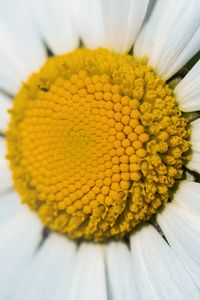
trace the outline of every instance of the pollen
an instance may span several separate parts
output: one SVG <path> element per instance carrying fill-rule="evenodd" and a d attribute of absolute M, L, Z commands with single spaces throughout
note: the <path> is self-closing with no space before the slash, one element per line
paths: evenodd
<path fill-rule="evenodd" d="M 168 202 L 175 186 L 183 176 L 183 166 L 187 161 L 190 148 L 188 123 L 179 110 L 172 90 L 153 70 L 144 59 L 138 61 L 133 56 L 116 54 L 104 49 L 91 50 L 79 49 L 71 53 L 50 58 L 38 73 L 33 74 L 23 86 L 15 98 L 13 107 L 10 112 L 12 117 L 7 132 L 8 158 L 10 162 L 15 186 L 21 196 L 22 201 L 37 213 L 46 226 L 73 239 L 84 239 L 100 241 L 110 238 L 120 238 L 132 231 L 136 225 L 151 218 L 161 206 Z"/>

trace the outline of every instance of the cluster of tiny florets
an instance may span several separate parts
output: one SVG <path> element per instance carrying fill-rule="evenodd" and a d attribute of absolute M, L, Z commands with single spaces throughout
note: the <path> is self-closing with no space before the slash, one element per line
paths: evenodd
<path fill-rule="evenodd" d="M 34 74 L 24 86 L 16 98 L 12 112 L 12 120 L 7 134 L 8 138 L 8 154 L 13 172 L 15 184 L 22 197 L 23 202 L 27 203 L 33 210 L 37 211 L 44 223 L 52 229 L 67 235 L 72 238 L 82 238 L 100 240 L 113 236 L 122 237 L 141 221 L 149 219 L 157 210 L 160 205 L 168 201 L 170 191 L 176 180 L 181 178 L 183 172 L 182 167 L 189 149 L 187 120 L 181 116 L 170 88 L 142 61 L 138 62 L 128 55 L 117 55 L 103 49 L 92 51 L 81 49 L 67 55 L 50 59 L 38 74 Z"/>

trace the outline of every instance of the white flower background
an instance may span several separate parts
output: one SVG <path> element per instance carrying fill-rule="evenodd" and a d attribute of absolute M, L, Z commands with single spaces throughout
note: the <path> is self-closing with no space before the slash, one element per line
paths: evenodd
<path fill-rule="evenodd" d="M 129 237 L 126 241 L 112 242 L 105 244 L 96 244 L 83 242 L 79 244 L 55 233 L 46 234 L 37 216 L 20 204 L 20 199 L 12 187 L 11 175 L 5 156 L 6 151 L 4 134 L 0 134 L 0 300 L 83 300 L 180 299 L 200 299 L 200 183 L 198 182 L 200 169 L 200 119 L 198 118 L 190 124 L 192 129 L 191 139 L 193 154 L 187 168 L 195 172 L 196 176 L 189 176 L 179 187 L 172 202 L 156 216 L 156 222 L 148 223 Z M 81 41 L 84 46 L 92 49 L 103 47 L 122 53 L 128 52 L 138 57 L 148 54 L 149 62 L 160 76 L 169 81 L 200 49 L 200 0 L 182 0 L 178 1 L 168 0 L 47 0 L 0 0 L 0 131 L 3 132 L 7 127 L 9 117 L 7 111 L 12 105 L 12 99 L 20 87 L 21 82 L 25 80 L 44 63 L 47 57 L 47 47 L 55 55 L 71 51 L 79 47 Z M 200 60 L 194 66 L 180 82 L 174 91 L 181 110 L 185 112 L 196 112 L 200 110 Z"/>

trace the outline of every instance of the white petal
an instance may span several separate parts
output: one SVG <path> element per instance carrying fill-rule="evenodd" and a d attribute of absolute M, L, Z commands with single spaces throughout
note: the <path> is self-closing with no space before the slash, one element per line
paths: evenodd
<path fill-rule="evenodd" d="M 159 75 L 167 79 L 177 72 L 199 49 L 200 41 L 200 2 L 197 0 L 188 1 L 184 0 L 179 1 L 175 4 L 173 0 L 159 0 L 156 4 L 149 21 L 145 25 L 136 42 L 134 51 L 135 55 L 140 57 L 146 54 L 149 58 L 149 64 L 153 66 Z"/>
<path fill-rule="evenodd" d="M 108 284 L 110 291 L 112 299 L 117 300 L 127 299 L 126 300 L 138 299 L 138 297 L 135 285 L 135 279 L 134 279 L 130 252 L 124 242 L 110 242 L 106 247 L 106 257 L 108 277 Z"/>
<path fill-rule="evenodd" d="M 38 25 L 40 31 L 45 41 L 53 52 L 57 54 L 68 52 L 74 49 L 78 46 L 78 36 L 77 29 L 74 18 L 73 14 L 72 5 L 71 1 L 67 0 L 38 0 L 40 1 L 34 0 L 29 0 L 31 9 Z"/>
<path fill-rule="evenodd" d="M 200 59 L 183 79 L 180 82 L 176 87 L 174 91 L 176 95 L 177 100 L 179 104 L 180 109 L 185 112 L 190 112 L 200 110 L 200 84 L 199 86 L 200 78 Z"/>
<path fill-rule="evenodd" d="M 191 208 L 187 210 L 185 199 L 184 204 L 180 205 L 180 200 L 178 205 L 176 204 L 176 200 L 167 206 L 158 217 L 158 222 L 162 229 L 166 237 L 169 242 L 172 249 L 177 255 L 177 256 L 193 279 L 198 287 L 200 288 L 200 239 L 198 238 L 200 234 L 200 221 L 199 214 L 194 212 L 194 204 L 196 196 L 191 191 L 189 200 L 194 197 L 191 203 Z M 184 197 L 188 197 L 188 193 L 184 193 L 182 190 L 182 200 Z"/>
<path fill-rule="evenodd" d="M 126 52 L 130 49 L 134 42 L 138 34 L 145 16 L 148 6 L 149 0 L 143 0 L 145 1 L 137 0 L 123 0 L 123 4 L 121 0 L 102 0 L 102 6 L 103 18 L 105 37 L 106 47 L 116 52 Z"/>
<path fill-rule="evenodd" d="M 24 273 L 16 289 L 17 290 L 12 290 L 13 299 L 18 300 L 25 299 L 34 300 L 39 299 L 58 300 L 64 300 L 68 299 L 69 289 L 71 282 L 71 275 L 73 271 L 73 266 L 75 262 L 76 243 L 68 240 L 67 238 L 54 233 L 52 233 L 47 239 L 42 247 L 36 253 L 32 260 L 28 269 Z"/>
<path fill-rule="evenodd" d="M 6 149 L 5 140 L 4 138 L 0 138 L 0 171 L 1 169 L 0 176 L 0 192 L 3 191 L 4 191 L 12 187 L 12 181 L 11 172 L 9 166 L 8 160 L 6 159 L 5 158 L 7 150 Z"/>
<path fill-rule="evenodd" d="M 19 281 L 24 270 L 30 262 L 40 240 L 41 236 L 42 227 L 40 222 L 38 218 L 31 212 L 24 209 L 3 226 L 0 227 L 0 267 L 1 271 L 0 278 L 0 299 L 8 299 L 11 292 L 14 287 Z"/>
<path fill-rule="evenodd" d="M 1 93 L 0 94 L 0 131 L 5 131 L 7 129 L 8 123 L 10 119 L 10 116 L 8 112 L 8 109 L 10 109 L 12 105 L 12 102 L 10 98 L 6 96 Z"/>
<path fill-rule="evenodd" d="M 106 286 L 105 266 L 103 249 L 101 245 L 94 244 L 90 243 L 82 243 L 78 251 L 76 258 L 76 263 L 74 269 L 73 275 L 73 279 L 71 289 L 69 300 L 90 300 L 88 299 L 102 300 L 107 299 Z"/>
<path fill-rule="evenodd" d="M 148 225 L 132 235 L 131 240 L 131 251 L 135 276 L 139 294 L 139 299 L 145 300 L 146 299 L 167 299 L 165 300 L 172 299 L 198 299 L 200 294 L 190 277 L 168 245 L 157 231 L 150 225 Z"/>
<path fill-rule="evenodd" d="M 199 174 L 200 172 L 200 156 L 199 152 L 193 151 L 191 158 L 187 165 L 187 166 L 190 170 L 197 171 Z"/>
<path fill-rule="evenodd" d="M 200 118 L 190 123 L 191 129 L 191 139 L 192 149 L 196 151 L 200 152 Z"/>
<path fill-rule="evenodd" d="M 140 1 L 140 0 L 123 0 L 123 4 L 121 0 L 112 1 L 114 0 L 81 0 L 77 2 L 76 10 L 77 16 L 77 20 L 82 39 L 85 45 L 90 48 L 105 47 L 116 52 L 127 52 L 133 44 L 139 32 L 147 10 L 149 0 Z"/>
<path fill-rule="evenodd" d="M 186 210 L 194 215 L 196 215 L 196 217 L 200 217 L 200 184 L 196 182 L 187 181 L 183 181 L 179 186 L 179 187 L 175 194 L 172 204 L 174 204 Z"/>
<path fill-rule="evenodd" d="M 158 22 L 161 17 L 161 15 L 165 2 L 165 0 L 159 0 L 161 1 L 157 1 L 154 5 L 152 9 L 151 15 L 145 20 L 143 27 L 136 40 L 134 47 L 134 54 L 139 57 L 145 56 L 146 55 L 151 56 L 154 44 L 155 37 L 156 31 L 158 27 L 157 26 Z"/>
<path fill-rule="evenodd" d="M 22 81 L 26 79 L 33 71 L 37 70 L 44 61 L 45 57 L 45 51 L 39 36 L 34 27 L 30 14 L 25 5 L 27 1 L 15 0 L 17 1 L 8 0 L 1 2 L 0 19 L 0 34 L 1 38 L 0 51 L 0 62 L 1 66 L 0 73 L 0 87 L 6 90 L 7 92 L 15 94 L 19 88 Z"/>
<path fill-rule="evenodd" d="M 101 0 L 77 0 L 79 1 L 75 1 L 74 10 L 76 17 L 77 26 L 80 33 L 81 38 L 86 46 L 90 48 L 94 49 L 100 46 L 105 46 L 105 38 L 104 31 L 103 18 L 102 13 Z"/>
<path fill-rule="evenodd" d="M 2 193 L 0 195 L 0 226 L 4 225 L 5 223 L 6 222 L 7 222 L 20 210 L 21 206 L 20 202 L 19 197 L 14 191 L 8 191 L 10 192 Z"/>
<path fill-rule="evenodd" d="M 195 171 L 200 172 L 200 119 L 198 119 L 190 123 L 191 127 L 191 137 L 192 153 L 191 157 L 187 165 L 188 168 Z"/>

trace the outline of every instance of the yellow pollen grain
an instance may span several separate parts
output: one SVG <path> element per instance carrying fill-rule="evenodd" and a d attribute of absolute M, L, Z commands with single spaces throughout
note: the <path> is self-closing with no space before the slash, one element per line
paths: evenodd
<path fill-rule="evenodd" d="M 141 222 L 149 219 L 157 211 L 160 206 L 168 201 L 176 180 L 180 180 L 183 175 L 182 165 L 187 161 L 190 148 L 187 120 L 181 115 L 172 91 L 168 86 L 145 62 L 128 55 L 115 54 L 105 49 L 90 50 L 79 49 L 71 53 L 50 58 L 38 73 L 33 74 L 22 87 L 15 99 L 11 114 L 12 118 L 7 132 L 8 157 L 13 174 L 14 183 L 24 203 L 37 213 L 46 226 L 73 239 L 83 238 L 88 240 L 101 241 L 112 237 L 121 238 Z"/>

